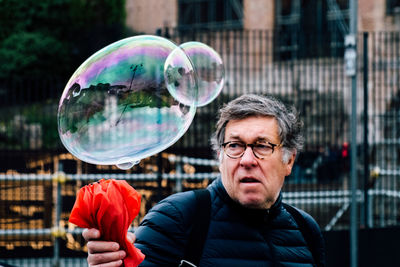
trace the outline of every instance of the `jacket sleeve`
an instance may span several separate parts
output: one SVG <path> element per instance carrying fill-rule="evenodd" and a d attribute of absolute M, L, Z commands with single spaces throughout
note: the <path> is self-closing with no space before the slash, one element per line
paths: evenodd
<path fill-rule="evenodd" d="M 312 216 L 302 210 L 299 210 L 301 214 L 302 214 L 311 230 L 313 243 L 312 245 L 315 250 L 317 255 L 318 255 L 318 259 L 316 259 L 316 265 L 319 267 L 325 267 L 326 265 L 326 259 L 325 242 L 320 228 L 318 224 Z"/>
<path fill-rule="evenodd" d="M 193 192 L 185 192 L 170 196 L 152 208 L 144 218 L 135 232 L 136 237 L 135 246 L 141 250 L 145 255 L 145 259 L 139 266 L 143 267 L 154 266 L 178 266 L 183 257 L 185 244 L 191 228 L 191 224 L 190 219 L 194 213 L 193 208 L 195 197 Z"/>

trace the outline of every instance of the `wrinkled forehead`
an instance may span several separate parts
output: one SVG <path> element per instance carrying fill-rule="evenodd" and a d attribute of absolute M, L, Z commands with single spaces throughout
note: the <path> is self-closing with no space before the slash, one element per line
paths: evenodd
<path fill-rule="evenodd" d="M 270 116 L 253 116 L 248 118 L 231 120 L 226 124 L 224 140 L 226 141 L 230 140 L 251 141 L 264 141 L 275 142 L 280 141 L 277 121 L 274 117 Z"/>

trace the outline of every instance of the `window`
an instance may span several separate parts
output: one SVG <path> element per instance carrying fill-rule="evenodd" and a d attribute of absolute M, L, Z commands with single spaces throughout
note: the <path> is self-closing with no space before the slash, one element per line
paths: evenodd
<path fill-rule="evenodd" d="M 386 3 L 386 13 L 389 15 L 393 15 L 400 14 L 400 0 L 387 0 Z"/>
<path fill-rule="evenodd" d="M 276 21 L 277 29 L 275 45 L 275 53 L 278 59 L 306 58 L 326 56 L 343 57 L 343 40 L 348 31 L 349 15 L 349 5 L 348 0 L 276 0 Z"/>
<path fill-rule="evenodd" d="M 179 0 L 178 4 L 179 20 L 179 28 L 183 29 L 188 28 L 193 29 L 226 28 L 242 28 L 243 12 L 243 0 Z"/>

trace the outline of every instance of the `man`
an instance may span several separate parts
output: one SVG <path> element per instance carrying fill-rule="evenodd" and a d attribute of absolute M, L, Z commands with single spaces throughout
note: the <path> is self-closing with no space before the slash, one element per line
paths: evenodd
<path fill-rule="evenodd" d="M 220 162 L 221 178 L 217 179 L 208 187 L 211 197 L 211 209 L 208 232 L 201 256 L 199 266 L 320 266 L 324 266 L 324 252 L 322 236 L 319 228 L 315 221 L 306 212 L 300 211 L 312 234 L 312 249 L 309 245 L 297 220 L 283 205 L 281 190 L 285 179 L 291 172 L 297 153 L 302 147 L 301 124 L 293 108 L 289 109 L 279 101 L 271 97 L 255 95 L 243 95 L 229 103 L 221 109 L 216 131 L 212 143 Z M 135 232 L 136 238 L 135 245 L 147 256 L 141 266 L 178 266 L 184 255 L 196 211 L 194 207 L 197 200 L 192 190 L 170 196 L 151 209 Z M 90 266 L 121 266 L 125 253 L 120 251 L 117 243 L 101 241 L 89 241 L 88 246 L 88 262 Z M 85 240 L 100 238 L 97 230 L 91 229 L 84 232 Z M 135 236 L 130 234 L 133 241 Z"/>

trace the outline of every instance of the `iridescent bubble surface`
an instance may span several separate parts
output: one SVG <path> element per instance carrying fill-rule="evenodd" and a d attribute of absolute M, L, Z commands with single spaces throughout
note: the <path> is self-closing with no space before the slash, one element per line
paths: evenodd
<path fill-rule="evenodd" d="M 173 51 L 167 59 L 165 65 L 165 71 L 167 87 L 171 94 L 177 99 L 183 103 L 189 104 L 193 102 L 192 96 L 196 96 L 195 102 L 197 106 L 204 106 L 208 104 L 218 96 L 224 85 L 224 78 L 225 76 L 223 63 L 221 57 L 215 50 L 203 43 L 191 41 L 181 44 L 178 48 Z M 193 75 L 184 72 L 177 67 L 181 65 L 180 59 L 183 58 L 180 53 L 185 53 L 191 61 L 194 67 L 195 76 L 197 81 L 198 88 L 187 86 L 188 78 Z M 197 94 L 189 90 L 191 90 L 198 91 Z"/>
<path fill-rule="evenodd" d="M 60 137 L 64 145 L 73 155 L 86 162 L 95 164 L 116 165 L 126 169 L 133 163 L 162 151 L 174 143 L 186 132 L 194 117 L 196 108 L 197 89 L 193 66 L 185 53 L 179 53 L 180 48 L 170 41 L 161 37 L 146 35 L 142 35 L 121 40 L 106 47 L 94 54 L 81 65 L 71 77 L 64 90 L 59 104 L 58 115 L 58 128 Z M 172 96 L 166 86 L 164 71 L 165 62 L 174 50 L 174 58 L 169 58 L 177 63 L 174 68 L 183 74 L 185 83 L 180 84 L 180 89 L 187 92 L 188 98 L 183 102 Z"/>

